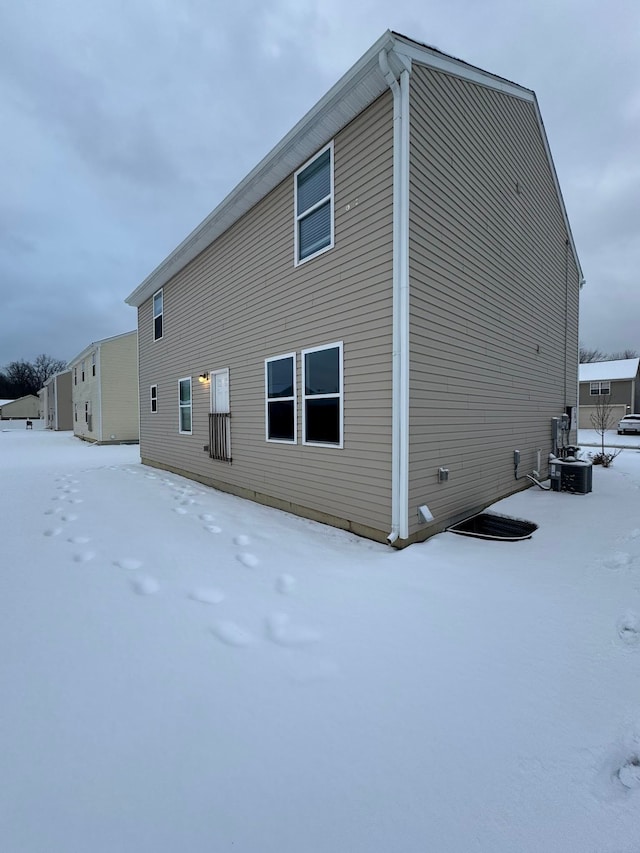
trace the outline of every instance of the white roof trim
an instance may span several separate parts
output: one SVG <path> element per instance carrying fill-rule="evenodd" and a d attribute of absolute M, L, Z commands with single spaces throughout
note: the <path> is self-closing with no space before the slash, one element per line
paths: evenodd
<path fill-rule="evenodd" d="M 574 257 L 582 278 L 582 273 L 535 96 L 532 91 L 399 34 L 387 30 L 381 37 L 272 150 L 178 246 L 125 300 L 130 306 L 139 307 L 240 218 L 297 169 L 376 99 L 388 89 L 377 59 L 381 50 L 394 51 L 399 64 L 410 68 L 412 61 L 534 103 L 538 120 Z"/>

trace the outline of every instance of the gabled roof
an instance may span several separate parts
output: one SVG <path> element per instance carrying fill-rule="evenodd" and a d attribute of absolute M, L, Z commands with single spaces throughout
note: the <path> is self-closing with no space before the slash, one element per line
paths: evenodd
<path fill-rule="evenodd" d="M 599 362 L 585 363 L 579 365 L 579 382 L 585 382 L 615 380 L 630 380 L 636 378 L 640 363 L 640 358 L 631 358 Z"/>
<path fill-rule="evenodd" d="M 137 335 L 137 329 L 131 331 L 92 342 L 75 357 L 68 362 L 67 369 L 70 369 L 88 355 L 95 349 L 108 342 L 132 335 Z"/>
<path fill-rule="evenodd" d="M 378 63 L 381 51 L 386 51 L 389 64 L 396 70 L 407 68 L 414 62 L 505 93 L 532 103 L 535 109 L 542 139 L 544 144 L 573 255 L 582 281 L 582 273 L 540 113 L 534 92 L 395 32 L 387 31 L 207 217 L 124 301 L 137 308 L 150 297 L 270 192 L 304 163 L 368 106 L 389 88 Z"/>
<path fill-rule="evenodd" d="M 12 399 L 0 399 L 0 407 L 9 403 L 14 402 L 14 400 Z"/>

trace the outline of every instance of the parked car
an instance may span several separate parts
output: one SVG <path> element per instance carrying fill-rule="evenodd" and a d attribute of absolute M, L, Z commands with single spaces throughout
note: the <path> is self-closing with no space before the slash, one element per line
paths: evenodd
<path fill-rule="evenodd" d="M 640 414 L 630 414 L 624 416 L 619 422 L 617 431 L 620 436 L 627 433 L 636 433 L 640 432 Z"/>

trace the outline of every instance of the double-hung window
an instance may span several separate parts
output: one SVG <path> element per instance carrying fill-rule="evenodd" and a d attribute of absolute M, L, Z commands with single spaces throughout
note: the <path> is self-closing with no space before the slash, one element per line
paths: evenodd
<path fill-rule="evenodd" d="M 187 377 L 179 380 L 179 432 L 185 434 L 192 434 L 192 386 L 191 377 Z"/>
<path fill-rule="evenodd" d="M 82 360 L 81 365 L 81 381 L 84 382 L 85 380 L 85 360 Z"/>
<path fill-rule="evenodd" d="M 296 265 L 309 259 L 333 247 L 333 143 L 330 143 L 311 160 L 295 173 L 295 261 Z"/>
<path fill-rule="evenodd" d="M 610 381 L 596 381 L 590 383 L 590 396 L 601 395 L 610 395 Z"/>
<path fill-rule="evenodd" d="M 91 364 L 92 372 L 92 376 L 95 377 L 96 375 L 96 352 L 92 353 L 92 360 Z"/>
<path fill-rule="evenodd" d="M 150 386 L 150 409 L 151 413 L 157 413 L 157 385 L 155 384 Z"/>
<path fill-rule="evenodd" d="M 293 443 L 297 442 L 297 418 L 296 379 L 296 357 L 294 353 L 265 359 L 266 428 L 266 441 Z"/>
<path fill-rule="evenodd" d="M 302 380 L 303 402 L 302 408 L 303 424 L 303 443 L 343 447 L 343 346 L 340 342 L 302 351 Z"/>
<path fill-rule="evenodd" d="M 153 295 L 153 322 L 154 340 L 160 340 L 163 336 L 163 290 L 161 289 Z"/>

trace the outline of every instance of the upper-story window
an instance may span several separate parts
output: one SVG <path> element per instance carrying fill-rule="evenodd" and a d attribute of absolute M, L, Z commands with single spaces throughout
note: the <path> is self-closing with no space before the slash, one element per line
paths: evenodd
<path fill-rule="evenodd" d="M 153 295 L 153 316 L 154 340 L 162 339 L 163 335 L 163 290 L 161 289 Z"/>
<path fill-rule="evenodd" d="M 85 380 L 85 360 L 82 360 L 81 365 L 81 381 L 84 382 Z"/>
<path fill-rule="evenodd" d="M 96 373 L 96 352 L 92 353 L 92 360 L 91 364 L 92 370 L 92 376 L 95 377 Z"/>
<path fill-rule="evenodd" d="M 76 385 L 77 385 L 77 366 L 73 368 L 73 384 Z"/>
<path fill-rule="evenodd" d="M 333 144 L 332 142 L 295 173 L 295 264 L 299 264 L 331 248 L 333 243 Z"/>
<path fill-rule="evenodd" d="M 610 395 L 610 381 L 597 381 L 590 383 L 590 396 L 601 395 Z"/>

